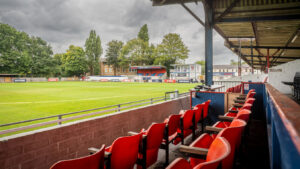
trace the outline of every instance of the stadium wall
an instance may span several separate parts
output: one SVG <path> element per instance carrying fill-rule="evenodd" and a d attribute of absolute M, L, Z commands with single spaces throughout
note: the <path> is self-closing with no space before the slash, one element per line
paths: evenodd
<path fill-rule="evenodd" d="M 87 149 L 90 147 L 99 147 L 103 144 L 109 146 L 118 137 L 127 135 L 128 131 L 139 131 L 143 128 L 148 128 L 149 125 L 154 122 L 160 123 L 171 114 L 177 114 L 182 109 L 189 109 L 189 97 L 185 97 L 174 100 L 134 109 L 120 112 L 100 117 L 96 117 L 79 121 L 29 132 L 6 137 L 0 138 L 0 169 L 11 169 L 15 168 L 22 169 L 46 169 L 59 160 L 74 158 L 88 155 Z"/>

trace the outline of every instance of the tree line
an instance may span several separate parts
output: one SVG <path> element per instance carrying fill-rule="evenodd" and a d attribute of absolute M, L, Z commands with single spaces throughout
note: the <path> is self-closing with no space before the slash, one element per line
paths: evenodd
<path fill-rule="evenodd" d="M 54 76 L 82 76 L 88 73 L 91 75 L 101 75 L 100 60 L 103 53 L 103 50 L 100 37 L 97 35 L 95 30 L 91 30 L 89 36 L 85 42 L 84 48 L 79 46 L 70 45 L 65 53 L 58 53 L 53 55 L 53 52 L 50 44 L 38 37 L 30 36 L 27 33 L 19 31 L 9 25 L 0 23 L 0 73 L 18 74 L 24 76 L 30 76 L 34 77 L 43 76 L 47 77 Z M 118 68 L 127 69 L 131 66 L 154 65 L 161 65 L 167 68 L 168 75 L 172 64 L 179 63 L 188 58 L 189 50 L 182 40 L 179 34 L 173 33 L 166 34 L 160 44 L 156 45 L 149 43 L 149 37 L 147 23 L 140 28 L 136 38 L 134 38 L 125 43 L 118 40 L 112 40 L 106 44 L 107 47 L 105 56 L 107 64 L 112 66 L 116 74 Z"/>

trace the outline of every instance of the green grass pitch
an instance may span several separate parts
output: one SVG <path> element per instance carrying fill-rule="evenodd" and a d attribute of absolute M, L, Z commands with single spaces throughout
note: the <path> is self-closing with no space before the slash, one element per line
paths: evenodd
<path fill-rule="evenodd" d="M 35 83 L 0 83 L 0 124 L 4 124 L 14 122 L 55 115 L 94 108 L 123 103 L 133 101 L 145 99 L 153 97 L 164 96 L 164 93 L 168 91 L 173 91 L 178 89 L 180 93 L 187 92 L 197 84 L 157 83 L 128 83 L 106 82 L 43 82 L 39 83 Z M 13 127 L 2 127 L 1 130 Z"/>

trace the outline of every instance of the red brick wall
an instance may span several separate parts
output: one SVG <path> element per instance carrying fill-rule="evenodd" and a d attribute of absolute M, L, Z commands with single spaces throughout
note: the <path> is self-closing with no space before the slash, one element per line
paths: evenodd
<path fill-rule="evenodd" d="M 65 124 L 60 127 L 54 127 L 26 133 L 21 136 L 15 136 L 3 138 L 0 139 L 0 169 L 47 169 L 54 163 L 59 160 L 73 158 L 88 155 L 87 149 L 90 147 L 99 147 L 103 144 L 109 145 L 118 137 L 127 135 L 127 131 L 138 131 L 143 128 L 147 128 L 153 122 L 163 122 L 163 120 L 171 114 L 176 114 L 182 109 L 189 109 L 189 98 L 185 98 L 166 102 L 132 110 L 104 116 L 70 124 Z"/>

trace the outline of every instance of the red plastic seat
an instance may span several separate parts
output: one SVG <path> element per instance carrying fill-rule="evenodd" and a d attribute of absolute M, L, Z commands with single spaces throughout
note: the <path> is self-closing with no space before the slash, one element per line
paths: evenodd
<path fill-rule="evenodd" d="M 203 106 L 203 112 L 201 120 L 201 124 L 202 132 L 203 133 L 207 118 L 209 110 L 209 106 L 211 102 L 211 100 L 208 100 L 205 102 L 201 104 L 205 104 Z"/>
<path fill-rule="evenodd" d="M 241 105 L 246 104 L 253 104 L 256 99 L 254 98 L 247 98 L 245 102 L 241 103 L 237 103 Z M 255 94 L 255 93 L 254 92 L 254 94 Z M 251 96 L 252 96 L 252 95 L 251 94 Z M 254 95 L 253 94 L 253 96 L 254 96 Z"/>
<path fill-rule="evenodd" d="M 177 129 L 180 128 L 180 119 L 181 115 L 179 114 L 177 115 L 172 115 L 163 122 L 166 124 L 166 128 L 164 136 L 163 143 L 162 143 L 160 148 L 165 149 L 165 159 L 166 157 L 165 163 L 168 164 L 169 162 L 169 145 L 177 136 Z"/>
<path fill-rule="evenodd" d="M 194 137 L 194 132 L 193 134 L 194 128 L 194 119 L 193 121 L 194 115 L 194 111 L 192 110 L 187 110 L 181 115 L 180 120 L 180 128 L 177 129 L 177 135 L 180 137 L 176 137 L 174 141 L 173 140 L 173 144 L 177 145 L 180 141 L 181 142 L 183 146 L 184 143 L 184 139 L 192 133 Z"/>
<path fill-rule="evenodd" d="M 241 110 L 237 113 L 236 117 L 233 118 L 235 119 L 239 119 L 245 121 L 247 123 L 249 121 L 249 117 L 251 113 L 251 111 L 249 110 Z M 220 121 L 216 122 L 213 126 L 214 127 L 222 128 L 226 128 L 230 126 L 231 122 L 229 121 Z"/>
<path fill-rule="evenodd" d="M 209 107 L 211 100 L 206 100 L 208 101 L 204 102 L 203 113 L 203 118 L 206 118 L 208 114 L 209 108 Z"/>
<path fill-rule="evenodd" d="M 254 89 L 251 89 L 248 93 L 246 97 L 246 101 L 248 98 L 253 98 L 256 93 Z"/>
<path fill-rule="evenodd" d="M 113 169 L 132 169 L 137 161 L 139 149 L 139 144 L 142 136 L 142 132 L 138 134 L 133 136 L 129 136 L 121 137 L 117 138 L 110 147 L 106 148 L 105 151 L 111 153 L 110 160 L 110 168 Z"/>
<path fill-rule="evenodd" d="M 237 90 L 236 93 L 241 93 L 242 84 L 241 84 L 237 86 Z"/>
<path fill-rule="evenodd" d="M 231 111 L 238 111 L 244 109 L 251 110 L 252 106 L 253 105 L 249 103 L 245 103 L 245 105 L 244 103 L 242 107 L 232 107 L 228 110 Z"/>
<path fill-rule="evenodd" d="M 233 90 L 234 93 L 239 93 L 238 90 L 238 86 L 235 86 Z"/>
<path fill-rule="evenodd" d="M 75 159 L 65 160 L 60 161 L 51 166 L 50 169 L 103 169 L 104 167 L 104 153 L 105 145 L 102 145 L 102 146 L 99 151 L 94 154 L 87 156 Z"/>
<path fill-rule="evenodd" d="M 168 169 L 193 169 L 193 168 L 188 162 L 188 161 L 182 158 L 177 158 L 167 167 L 165 168 Z"/>
<path fill-rule="evenodd" d="M 195 128 L 196 130 L 197 128 L 197 123 L 201 120 L 203 119 L 203 113 L 204 105 L 206 104 L 203 103 L 201 104 L 196 105 L 193 109 L 195 114 L 195 126 L 194 124 Z"/>
<path fill-rule="evenodd" d="M 205 160 L 203 160 L 203 162 L 195 166 L 191 166 L 188 162 L 184 162 L 182 158 L 177 159 L 170 164 L 166 169 L 192 169 L 190 168 L 197 169 L 215 169 L 219 166 L 221 161 L 227 157 L 230 153 L 231 150 L 230 145 L 226 139 L 222 137 L 217 137 L 212 143 L 209 149 Z"/>
<path fill-rule="evenodd" d="M 142 134 L 147 137 L 146 140 L 146 165 L 144 166 L 148 167 L 155 163 L 157 161 L 158 151 L 163 139 L 164 135 L 165 128 L 166 124 L 164 123 L 158 123 L 160 124 L 154 123 L 156 124 L 152 124 L 146 131 L 142 131 Z M 139 159 L 144 160 L 143 158 L 143 154 L 141 153 L 139 153 Z M 142 166 L 138 165 L 138 168 L 142 168 Z"/>
<path fill-rule="evenodd" d="M 246 126 L 246 122 L 242 120 L 236 119 L 234 120 L 233 120 L 229 127 L 224 129 L 216 135 L 217 134 L 212 134 L 210 135 L 206 133 L 203 134 L 189 146 L 193 147 L 204 148 L 209 148 L 214 139 L 218 137 L 224 137 L 229 143 L 231 147 L 231 152 L 229 156 L 225 159 L 222 162 L 222 168 L 225 169 L 231 169 L 233 165 L 235 149 L 236 149 L 236 145 L 239 145 L 241 138 L 242 132 L 245 126 Z M 194 158 L 190 158 L 190 162 L 192 166 L 195 166 L 203 161 L 202 159 Z"/>
<path fill-rule="evenodd" d="M 246 103 L 242 106 L 244 107 L 239 108 L 235 107 L 230 108 L 229 112 L 228 111 L 225 115 L 224 113 L 224 116 L 235 117 L 236 117 L 237 113 L 233 112 L 230 112 L 231 111 L 235 111 L 246 110 L 250 110 L 251 112 L 252 104 Z"/>
<path fill-rule="evenodd" d="M 245 102 L 245 104 L 253 104 L 256 99 L 254 98 L 248 98 Z"/>
<path fill-rule="evenodd" d="M 188 161 L 182 158 L 176 158 L 170 165 L 165 168 L 168 169 L 193 169 L 193 168 L 189 163 Z"/>

